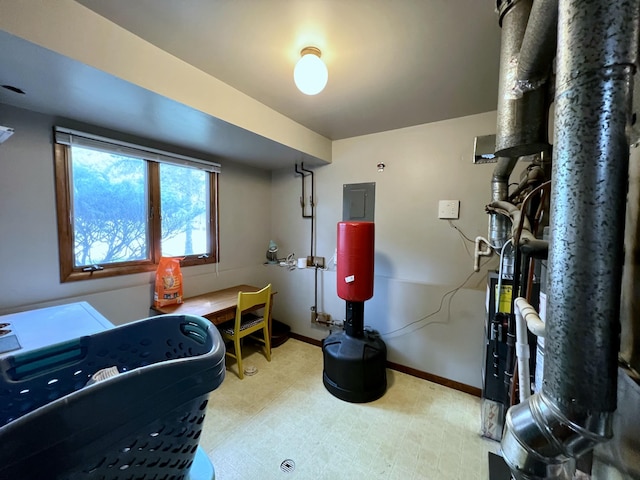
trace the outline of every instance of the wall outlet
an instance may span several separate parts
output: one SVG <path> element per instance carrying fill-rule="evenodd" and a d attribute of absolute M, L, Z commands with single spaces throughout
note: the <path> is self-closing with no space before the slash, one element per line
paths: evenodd
<path fill-rule="evenodd" d="M 439 200 L 438 217 L 440 219 L 459 219 L 459 214 L 460 200 Z"/>

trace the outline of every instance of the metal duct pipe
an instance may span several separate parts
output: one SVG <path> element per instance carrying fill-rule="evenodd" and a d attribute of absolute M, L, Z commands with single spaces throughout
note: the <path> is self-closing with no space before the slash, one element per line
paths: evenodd
<path fill-rule="evenodd" d="M 549 257 L 546 352 L 542 391 L 508 411 L 502 445 L 504 458 L 517 479 L 564 478 L 569 463 L 612 436 L 611 421 L 616 406 L 617 360 L 620 329 L 619 318 L 629 146 L 625 130 L 629 123 L 633 77 L 637 57 L 640 8 L 640 0 L 560 0 L 556 90 L 555 152 L 551 205 L 551 248 Z"/>
<path fill-rule="evenodd" d="M 516 89 L 519 89 L 522 93 L 541 87 L 547 80 L 551 72 L 552 63 L 556 53 L 558 12 L 558 0 L 536 0 L 533 4 L 527 25 L 518 60 Z"/>
<path fill-rule="evenodd" d="M 509 178 L 517 162 L 518 158 L 507 158 L 503 157 L 498 159 L 498 162 L 494 170 L 491 184 L 492 190 L 492 202 L 508 200 L 508 184 Z M 496 248 L 502 248 L 509 237 L 510 229 L 510 223 L 507 217 L 491 212 L 488 235 L 490 244 Z"/>
<path fill-rule="evenodd" d="M 546 93 L 542 89 L 522 95 L 513 91 L 517 76 L 518 58 L 532 7 L 532 0 L 497 0 L 497 7 L 499 14 L 499 22 L 502 29 L 501 42 L 497 123 L 495 152 L 498 160 L 492 179 L 492 202 L 507 200 L 509 178 L 519 157 L 537 153 L 548 148 L 546 133 L 547 125 L 547 116 Z M 494 248 L 501 248 L 509 237 L 510 226 L 507 219 L 493 213 L 490 218 L 488 237 Z"/>
<path fill-rule="evenodd" d="M 517 76 L 518 58 L 532 5 L 532 0 L 505 0 L 497 3 L 502 27 L 501 43 L 496 141 L 496 156 L 514 158 L 534 154 L 548 148 L 547 133 L 547 116 L 546 93 L 543 89 L 533 90 L 522 95 L 514 91 Z"/>

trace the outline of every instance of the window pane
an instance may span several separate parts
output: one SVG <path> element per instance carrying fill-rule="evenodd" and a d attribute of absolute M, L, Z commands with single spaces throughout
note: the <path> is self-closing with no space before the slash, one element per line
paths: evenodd
<path fill-rule="evenodd" d="M 162 233 L 161 240 L 161 250 L 163 256 L 183 256 L 209 253 L 208 230 L 209 206 L 208 173 L 197 169 L 166 164 L 160 164 L 161 226 Z"/>
<path fill-rule="evenodd" d="M 148 248 L 147 202 L 146 185 L 146 162 L 142 160 L 74 146 L 71 150 L 74 244 L 75 266 L 81 266 L 149 259 Z"/>

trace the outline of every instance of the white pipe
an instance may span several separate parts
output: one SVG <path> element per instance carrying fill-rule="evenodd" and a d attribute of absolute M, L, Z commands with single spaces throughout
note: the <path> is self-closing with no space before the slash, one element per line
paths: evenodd
<path fill-rule="evenodd" d="M 528 334 L 525 320 L 519 307 L 517 300 L 525 300 L 520 297 L 516 300 L 515 308 L 516 326 L 516 353 L 518 364 L 519 396 L 520 402 L 524 402 L 531 394 L 530 382 L 529 377 L 530 376 L 529 361 L 530 355 L 528 341 Z"/>
<path fill-rule="evenodd" d="M 514 302 L 516 322 L 516 354 L 518 361 L 519 394 L 520 402 L 524 402 L 531 395 L 529 362 L 530 354 L 527 327 L 537 336 L 544 336 L 544 324 L 533 307 L 522 297 L 518 297 Z"/>
<path fill-rule="evenodd" d="M 474 271 L 477 272 L 480 270 L 480 256 L 490 256 L 493 252 L 492 247 L 489 241 L 485 238 L 481 236 L 477 236 L 475 239 L 474 262 Z M 481 248 L 482 243 L 486 245 L 486 248 Z"/>
<path fill-rule="evenodd" d="M 526 321 L 527 327 L 532 333 L 538 337 L 545 337 L 545 325 L 534 308 L 522 297 L 518 297 L 515 301 L 516 307 L 516 311 L 519 310 Z"/>

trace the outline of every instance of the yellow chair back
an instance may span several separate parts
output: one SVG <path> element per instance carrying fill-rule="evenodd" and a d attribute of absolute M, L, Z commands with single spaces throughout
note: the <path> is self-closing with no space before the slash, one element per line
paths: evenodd
<path fill-rule="evenodd" d="M 234 347 L 232 353 L 227 349 L 226 355 L 236 359 L 237 363 L 239 377 L 243 380 L 244 374 L 242 362 L 241 342 L 242 338 L 251 335 L 256 340 L 264 344 L 264 354 L 268 361 L 271 361 L 270 330 L 269 332 L 271 311 L 271 284 L 256 292 L 239 292 L 238 296 L 236 312 L 233 329 L 229 328 L 222 328 L 221 333 L 223 338 L 233 342 Z M 247 311 L 258 310 L 261 306 L 264 310 L 263 317 L 255 317 L 243 316 Z M 252 335 L 260 330 L 263 332 L 263 339 Z"/>

